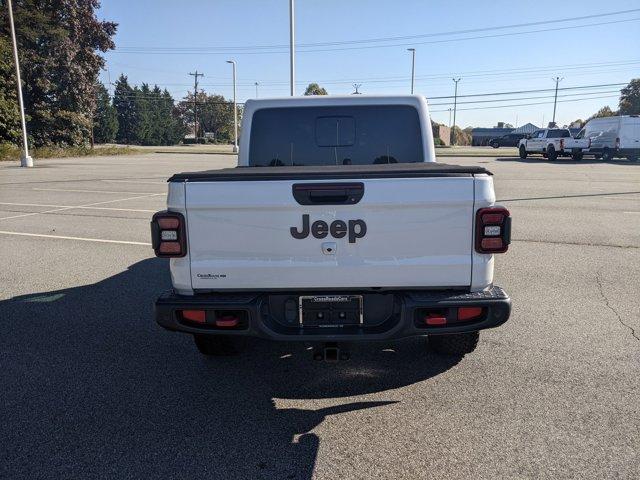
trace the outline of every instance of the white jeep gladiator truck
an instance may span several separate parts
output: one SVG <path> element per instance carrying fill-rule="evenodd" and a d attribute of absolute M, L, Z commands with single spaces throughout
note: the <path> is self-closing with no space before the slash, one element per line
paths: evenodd
<path fill-rule="evenodd" d="M 427 102 L 419 96 L 327 96 L 248 100 L 245 106 L 237 168 L 177 174 L 169 179 L 167 210 L 154 215 L 151 223 L 152 241 L 156 256 L 169 258 L 173 289 L 160 296 L 155 303 L 156 322 L 167 329 L 192 334 L 199 350 L 205 355 L 231 354 L 246 335 L 276 340 L 308 342 L 317 346 L 314 356 L 334 361 L 347 355 L 341 347 L 353 341 L 384 340 L 425 335 L 432 348 L 441 353 L 462 355 L 475 349 L 479 330 L 504 324 L 510 314 L 510 298 L 493 281 L 494 254 L 506 252 L 510 241 L 510 213 L 496 203 L 491 173 L 480 167 L 436 164 Z"/>
<path fill-rule="evenodd" d="M 518 148 L 519 150 L 519 155 L 521 159 L 526 159 L 528 154 L 536 153 L 542 155 L 552 161 L 554 161 L 560 156 L 572 156 L 574 152 L 569 147 L 565 147 L 565 142 L 570 141 L 572 137 L 570 131 L 567 129 L 551 128 L 553 129 L 543 129 L 534 131 L 532 134 L 520 140 Z"/>

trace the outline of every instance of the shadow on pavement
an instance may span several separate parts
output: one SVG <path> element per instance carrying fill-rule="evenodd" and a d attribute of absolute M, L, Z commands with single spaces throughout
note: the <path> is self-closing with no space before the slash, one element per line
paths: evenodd
<path fill-rule="evenodd" d="M 3 407 L 0 477 L 103 478 L 311 478 L 319 445 L 319 437 L 311 431 L 329 416 L 371 408 L 393 408 L 394 396 L 391 392 L 381 401 L 356 401 L 338 398 L 386 391 L 423 381 L 453 367 L 460 359 L 436 357 L 425 350 L 423 339 L 410 339 L 389 345 L 377 344 L 359 345 L 352 350 L 352 360 L 335 365 L 314 362 L 304 345 L 252 341 L 247 352 L 237 357 L 207 359 L 198 354 L 189 336 L 164 331 L 152 319 L 152 302 L 160 292 L 170 287 L 166 263 L 159 259 L 148 259 L 130 266 L 128 270 L 92 285 L 18 297 L 0 303 L 2 334 L 0 338 L 0 403 Z M 275 399 L 291 399 L 324 400 L 317 409 L 276 408 Z"/>

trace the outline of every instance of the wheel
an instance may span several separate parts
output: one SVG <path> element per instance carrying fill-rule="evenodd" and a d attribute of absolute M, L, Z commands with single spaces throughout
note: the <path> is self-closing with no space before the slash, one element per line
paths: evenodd
<path fill-rule="evenodd" d="M 470 332 L 472 333 L 454 334 L 436 335 L 428 337 L 429 346 L 438 353 L 448 355 L 464 355 L 473 352 L 478 344 L 479 336 L 479 332 Z"/>
<path fill-rule="evenodd" d="M 527 157 L 527 153 L 526 149 L 524 145 L 521 145 L 519 148 L 519 155 L 520 159 L 526 159 Z"/>
<path fill-rule="evenodd" d="M 201 354 L 208 356 L 229 356 L 237 354 L 241 351 L 244 341 L 244 337 L 214 335 L 198 334 L 194 334 L 194 339 L 196 346 Z"/>
<path fill-rule="evenodd" d="M 626 158 L 631 162 L 638 162 L 639 158 L 638 154 L 628 154 Z"/>
<path fill-rule="evenodd" d="M 491 145 L 492 147 L 497 149 L 498 147 L 499 149 L 500 145 L 498 142 L 493 142 Z"/>
<path fill-rule="evenodd" d="M 583 156 L 584 155 L 580 152 L 581 153 L 574 153 L 572 154 L 572 158 L 574 161 L 578 161 L 582 160 Z"/>
<path fill-rule="evenodd" d="M 558 156 L 558 155 L 553 145 L 550 145 L 547 149 L 547 156 L 550 161 L 554 161 L 557 160 Z"/>
<path fill-rule="evenodd" d="M 605 147 L 602 154 L 602 160 L 605 161 L 609 161 L 613 160 L 613 152 L 607 147 Z"/>

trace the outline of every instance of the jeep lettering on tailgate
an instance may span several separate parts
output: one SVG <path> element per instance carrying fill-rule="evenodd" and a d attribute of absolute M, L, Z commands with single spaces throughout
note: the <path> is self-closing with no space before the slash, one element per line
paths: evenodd
<path fill-rule="evenodd" d="M 317 239 L 325 238 L 330 233 L 333 238 L 344 238 L 348 233 L 348 239 L 349 243 L 355 243 L 357 239 L 362 238 L 366 235 L 367 229 L 366 223 L 361 219 L 345 221 L 339 220 L 335 220 L 330 224 L 321 220 L 317 220 L 310 225 L 309 214 L 302 214 L 302 227 L 299 231 L 296 227 L 290 227 L 290 232 L 293 237 L 297 239 L 303 239 L 308 237 L 310 233 Z"/>

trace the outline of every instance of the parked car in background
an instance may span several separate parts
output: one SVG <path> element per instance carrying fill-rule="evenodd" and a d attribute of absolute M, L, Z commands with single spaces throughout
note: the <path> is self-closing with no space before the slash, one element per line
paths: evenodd
<path fill-rule="evenodd" d="M 522 133 L 512 133 L 491 139 L 488 144 L 494 148 L 497 148 L 506 146 L 515 147 L 519 145 L 520 140 L 526 137 L 526 134 Z"/>
<path fill-rule="evenodd" d="M 528 154 L 535 153 L 541 154 L 550 160 L 554 161 L 560 156 L 571 156 L 571 150 L 565 151 L 564 144 L 565 140 L 572 138 L 569 129 L 544 129 L 538 130 L 519 141 L 519 155 L 521 159 L 525 159 Z"/>
<path fill-rule="evenodd" d="M 636 115 L 629 116 L 619 116 L 595 118 L 586 123 L 584 130 L 584 136 L 591 141 L 588 153 L 607 161 L 611 160 L 616 157 L 625 157 L 631 161 L 637 161 L 640 156 L 640 116 Z"/>
<path fill-rule="evenodd" d="M 591 139 L 585 136 L 585 128 L 581 129 L 576 136 L 572 138 L 564 138 L 563 145 L 563 150 L 566 152 L 570 152 L 573 159 L 577 161 L 582 159 L 585 152 L 588 152 L 588 150 L 591 145 Z"/>

